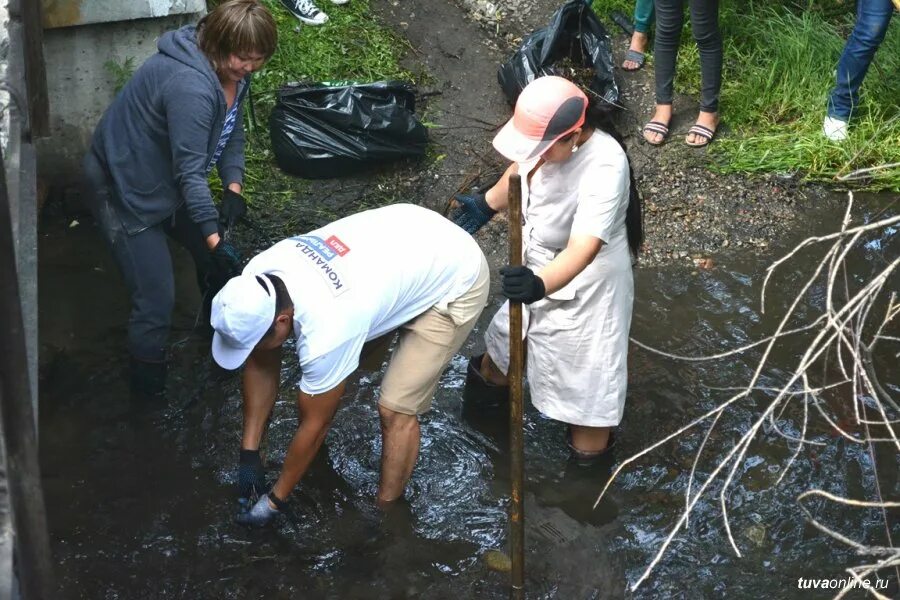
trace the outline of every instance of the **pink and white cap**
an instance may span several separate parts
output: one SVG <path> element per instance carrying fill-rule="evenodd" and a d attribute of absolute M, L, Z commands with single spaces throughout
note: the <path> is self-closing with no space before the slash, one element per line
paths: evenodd
<path fill-rule="evenodd" d="M 556 76 L 544 76 L 534 80 L 523 89 L 516 103 L 513 117 L 494 138 L 493 143 L 495 149 L 508 159 L 517 162 L 525 162 L 540 156 L 551 145 L 583 124 L 589 99 L 578 86 L 564 78 Z"/>

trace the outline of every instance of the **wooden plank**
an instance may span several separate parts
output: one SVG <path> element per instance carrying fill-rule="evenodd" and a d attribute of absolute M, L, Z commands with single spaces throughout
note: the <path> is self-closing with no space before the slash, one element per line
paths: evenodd
<path fill-rule="evenodd" d="M 50 136 L 49 99 L 46 76 L 46 70 L 43 52 L 43 30 L 41 12 L 41 3 L 34 0 L 9 0 L 8 7 L 10 20 L 9 29 L 11 44 L 14 49 L 20 42 L 24 63 L 23 67 L 29 108 L 29 126 L 27 132 L 28 140 Z M 15 75 L 17 68 L 11 59 L 9 67 L 11 76 Z"/>
<path fill-rule="evenodd" d="M 22 596 L 27 600 L 49 600 L 57 596 L 52 577 L 52 564 L 39 463 L 35 414 L 32 404 L 27 355 L 9 198 L 6 185 L 6 172 L 0 155 L 0 419 L 7 448 L 8 482 L 9 496 L 13 510 L 16 545 L 16 568 Z"/>
<path fill-rule="evenodd" d="M 525 600 L 524 581 L 524 472 L 523 387 L 524 365 L 524 344 L 522 336 L 523 318 L 522 302 L 509 302 L 509 334 L 510 356 L 508 371 L 510 402 L 510 460 L 511 476 L 510 529 L 511 583 L 510 600 Z M 522 266 L 522 204 L 521 178 L 517 173 L 509 176 L 508 197 L 508 244 L 509 248 L 508 263 L 512 266 Z"/>
<path fill-rule="evenodd" d="M 5 441 L 3 431 L 2 414 L 0 414 L 0 599 L 5 600 L 13 597 L 14 581 L 13 558 L 15 540 L 8 484 L 8 477 L 9 471 L 7 467 Z M 2 398 L 2 391 L 0 391 L 0 398 Z"/>

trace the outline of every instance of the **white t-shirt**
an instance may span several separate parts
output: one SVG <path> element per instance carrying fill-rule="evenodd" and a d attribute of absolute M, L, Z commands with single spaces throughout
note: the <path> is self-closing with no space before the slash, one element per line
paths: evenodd
<path fill-rule="evenodd" d="M 589 235 L 600 239 L 607 245 L 627 244 L 625 221 L 630 186 L 627 156 L 615 139 L 600 130 L 595 130 L 590 138 L 565 163 L 544 163 L 528 184 L 527 175 L 534 167 L 538 160 L 520 164 L 519 172 L 522 176 L 525 225 L 524 229 L 525 239 L 530 239 L 547 248 L 564 249 L 572 235 Z"/>
<path fill-rule="evenodd" d="M 297 351 L 302 373 L 300 390 L 309 394 L 319 394 L 333 389 L 358 367 L 361 348 L 365 342 L 396 329 L 434 306 L 445 306 L 468 291 L 475 282 L 481 265 L 481 250 L 469 234 L 434 211 L 410 204 L 397 204 L 352 215 L 306 234 L 281 241 L 252 259 L 244 269 L 244 274 L 272 273 L 283 280 L 295 305 L 294 324 Z"/>

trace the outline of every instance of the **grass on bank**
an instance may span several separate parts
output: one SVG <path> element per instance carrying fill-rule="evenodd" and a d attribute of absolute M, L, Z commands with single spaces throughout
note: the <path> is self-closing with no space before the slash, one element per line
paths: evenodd
<path fill-rule="evenodd" d="M 862 86 L 862 100 L 851 121 L 850 138 L 841 144 L 828 142 L 821 133 L 827 97 L 834 84 L 836 65 L 855 16 L 852 2 L 797 3 L 770 0 L 721 4 L 720 23 L 724 39 L 725 57 L 721 98 L 721 116 L 729 131 L 709 147 L 716 166 L 721 171 L 799 173 L 813 180 L 830 180 L 858 169 L 900 162 L 900 53 L 900 25 L 895 18 Z M 700 85 L 699 56 L 686 22 L 679 59 L 676 86 L 679 91 L 698 97 Z M 873 171 L 864 184 L 867 189 L 900 191 L 900 167 Z M 633 4 L 626 0 L 594 0 L 593 7 L 602 16 L 617 8 L 629 15 Z"/>
<path fill-rule="evenodd" d="M 272 13 L 278 28 L 278 45 L 275 53 L 265 66 L 253 76 L 253 102 L 256 118 L 256 126 L 251 122 L 249 107 L 244 112 L 246 138 L 245 157 L 246 161 L 245 188 L 249 202 L 260 201 L 276 206 L 288 204 L 305 184 L 303 180 L 285 175 L 275 165 L 268 130 L 269 115 L 276 102 L 278 89 L 283 85 L 294 82 L 345 81 L 375 81 L 383 79 L 413 79 L 413 75 L 401 67 L 400 62 L 407 45 L 404 40 L 372 18 L 368 0 L 353 0 L 347 5 L 335 6 L 328 3 L 321 5 L 330 17 L 326 25 L 315 27 L 303 25 L 276 0 L 262 0 Z M 221 187 L 217 180 L 213 185 Z"/>

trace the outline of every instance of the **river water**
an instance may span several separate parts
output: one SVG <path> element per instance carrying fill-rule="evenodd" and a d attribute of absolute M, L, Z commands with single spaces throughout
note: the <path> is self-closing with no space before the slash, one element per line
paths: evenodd
<path fill-rule="evenodd" d="M 442 379 L 433 409 L 422 421 L 422 451 L 404 503 L 385 514 L 372 507 L 381 451 L 376 402 L 384 361 L 377 356 L 354 376 L 320 455 L 290 501 L 293 514 L 269 530 L 251 531 L 236 525 L 235 471 L 241 424 L 239 381 L 211 371 L 206 341 L 193 330 L 197 298 L 186 292 L 177 309 L 169 399 L 162 407 L 133 407 L 121 372 L 127 301 L 114 267 L 90 225 L 49 225 L 41 247 L 41 312 L 42 326 L 41 445 L 45 491 L 61 596 L 75 598 L 506 598 L 508 575 L 488 568 L 492 551 L 505 549 L 508 457 L 502 412 L 462 407 L 466 357 L 482 349 L 481 335 L 497 304 L 497 293 L 475 332 Z M 705 429 L 667 444 L 625 469 L 595 511 L 590 507 L 614 466 L 733 394 L 719 388 L 745 385 L 761 355 L 759 349 L 714 362 L 683 363 L 631 346 L 629 400 L 613 458 L 586 469 L 568 463 L 563 427 L 529 408 L 526 413 L 526 563 L 528 598 L 825 598 L 835 594 L 798 589 L 797 578 L 846 577 L 843 569 L 862 560 L 806 524 L 794 498 L 811 486 L 871 501 L 875 477 L 869 452 L 832 434 L 814 419 L 809 436 L 825 445 L 802 452 L 778 488 L 773 487 L 793 449 L 772 431 L 763 431 L 738 469 L 739 479 L 728 495 L 732 531 L 744 557 L 736 558 L 726 538 L 717 493 L 699 503 L 686 531 L 679 534 L 651 577 L 635 592 L 630 591 L 681 514 L 688 475 Z M 772 241 L 769 256 L 749 256 L 738 252 L 712 257 L 713 263 L 637 270 L 633 337 L 678 355 L 707 355 L 768 336 L 808 270 L 810 254 L 802 254 L 774 282 L 766 315 L 759 311 L 759 291 L 766 266 L 806 236 L 837 229 L 843 211 L 811 208 L 790 237 Z M 697 471 L 701 479 L 755 419 L 768 396 L 763 392 L 734 406 L 713 433 Z M 877 511 L 841 509 L 814 503 L 821 519 L 869 543 L 884 544 L 885 526 Z M 266 445 L 270 474 L 274 478 L 297 423 L 290 386 L 284 386 L 273 415 Z M 888 230 L 852 254 L 854 277 L 865 277 L 899 254 L 900 239 Z M 762 386 L 783 382 L 810 338 L 779 341 L 762 376 Z M 900 497 L 898 452 L 878 453 L 879 484 L 885 497 Z M 877 364 L 884 385 L 894 394 L 900 393 L 895 345 Z M 890 198 L 867 198 L 855 218 L 868 219 L 885 207 L 897 214 Z M 801 313 L 814 316 L 823 304 L 820 287 L 801 305 Z M 848 415 L 847 399 L 833 393 L 827 404 L 838 417 Z M 191 270 L 185 265 L 178 272 L 179 291 L 191 289 Z M 282 380 L 297 378 L 296 365 L 286 360 Z M 900 519 L 891 515 L 894 540 L 900 539 Z M 489 256 L 498 265 L 502 249 Z"/>

